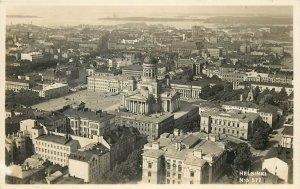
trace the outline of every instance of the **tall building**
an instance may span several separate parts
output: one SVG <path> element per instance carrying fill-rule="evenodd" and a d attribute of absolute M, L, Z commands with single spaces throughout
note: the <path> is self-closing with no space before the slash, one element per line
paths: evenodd
<path fill-rule="evenodd" d="M 143 168 L 142 181 L 143 183 L 164 184 L 202 184 L 215 182 L 220 176 L 225 168 L 227 157 L 224 144 L 218 141 L 217 135 L 209 135 L 202 133 L 183 134 L 176 130 L 175 129 L 173 134 L 166 133 L 162 134 L 158 140 L 144 145 L 143 162 Z"/>

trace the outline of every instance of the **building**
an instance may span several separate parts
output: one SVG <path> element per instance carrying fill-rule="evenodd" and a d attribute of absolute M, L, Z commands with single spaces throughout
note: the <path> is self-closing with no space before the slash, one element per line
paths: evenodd
<path fill-rule="evenodd" d="M 268 158 L 263 160 L 262 166 L 262 170 L 266 170 L 267 172 L 276 176 L 277 176 L 277 178 L 281 179 L 286 183 L 290 183 L 290 182 L 292 175 L 292 166 L 287 162 L 281 159 L 276 157 L 271 157 L 273 158 Z"/>
<path fill-rule="evenodd" d="M 176 69 L 184 67 L 188 67 L 192 68 L 193 72 L 193 75 L 201 75 L 202 70 L 201 69 L 201 64 L 204 64 L 205 62 L 205 60 L 201 59 L 203 60 L 197 60 L 187 59 L 179 58 L 177 62 L 175 62 L 175 65 Z"/>
<path fill-rule="evenodd" d="M 33 83 L 27 80 L 16 79 L 12 78 L 6 78 L 5 86 L 5 90 L 11 90 L 15 92 L 17 92 L 21 90 L 28 90 L 32 88 L 33 84 Z"/>
<path fill-rule="evenodd" d="M 282 138 L 280 143 L 280 147 L 289 149 L 293 149 L 293 126 L 284 126 L 284 130 L 282 132 Z"/>
<path fill-rule="evenodd" d="M 223 102 L 225 103 L 221 107 L 227 111 L 232 110 L 238 110 L 243 112 L 241 113 L 255 113 L 259 114 L 263 121 L 264 121 L 270 125 L 271 128 L 275 122 L 276 123 L 279 119 L 279 118 L 282 114 L 282 110 L 272 105 L 267 104 L 265 105 L 260 106 L 254 103 L 246 101 L 231 101 L 227 102 Z"/>
<path fill-rule="evenodd" d="M 195 41 L 202 40 L 204 36 L 205 32 L 205 28 L 201 26 L 192 26 L 192 39 Z"/>
<path fill-rule="evenodd" d="M 70 154 L 69 159 L 68 168 L 69 166 L 69 176 L 74 177 L 82 179 L 87 183 L 96 183 L 100 181 L 103 177 L 110 169 L 110 153 L 108 148 L 101 144 L 98 144 L 94 145 L 90 145 L 75 152 Z"/>
<path fill-rule="evenodd" d="M 225 169 L 227 157 L 224 144 L 217 141 L 215 136 L 210 136 L 203 133 L 182 134 L 178 131 L 174 131 L 174 134 L 165 133 L 157 140 L 144 145 L 143 162 L 143 168 L 142 181 L 143 183 L 162 184 L 197 184 L 214 183 L 222 174 Z"/>
<path fill-rule="evenodd" d="M 209 85 L 208 83 L 203 83 L 195 81 L 186 82 L 181 80 L 173 80 L 171 84 L 170 83 L 171 89 L 172 89 L 177 92 L 180 93 L 180 98 L 187 99 L 196 99 L 200 98 L 199 96 L 203 87 Z"/>
<path fill-rule="evenodd" d="M 137 64 L 133 64 L 133 65 L 123 67 L 122 70 L 122 75 L 131 76 L 132 76 L 137 80 L 139 80 L 142 76 L 143 72 L 143 68 L 142 66 Z"/>
<path fill-rule="evenodd" d="M 124 94 L 122 98 L 122 107 L 129 111 L 129 112 L 144 115 L 148 115 L 152 113 L 163 112 L 174 112 L 180 109 L 180 94 L 175 91 L 171 89 L 168 81 L 167 87 L 162 87 L 160 83 L 157 80 L 157 72 L 158 74 L 157 65 L 157 61 L 155 58 L 145 57 L 143 65 L 143 73 L 142 80 L 137 83 L 137 89 L 131 92 Z"/>
<path fill-rule="evenodd" d="M 6 178 L 6 184 L 28 184 L 36 182 L 34 181 L 39 181 L 43 179 L 45 176 L 45 166 L 43 165 L 43 161 L 33 158 L 27 158 L 22 165 L 17 165 L 13 164 L 7 167 Z"/>
<path fill-rule="evenodd" d="M 55 135 L 51 132 L 47 131 L 41 126 L 37 126 L 33 128 L 32 129 L 33 133 L 32 134 L 32 139 L 34 147 L 35 153 L 40 158 L 44 160 L 48 160 L 54 164 L 58 164 L 62 166 L 67 166 L 68 164 L 68 158 L 71 153 L 71 152 L 75 152 L 80 146 L 78 140 L 74 140 L 67 134 L 64 135 L 66 136 Z"/>
<path fill-rule="evenodd" d="M 78 135 L 86 137 L 91 137 L 94 135 L 98 136 L 102 136 L 109 132 L 114 127 L 115 123 L 115 115 L 111 114 L 108 113 L 101 110 L 95 110 L 93 111 L 89 109 L 84 107 L 79 107 L 81 108 L 74 108 L 66 109 L 63 113 L 67 118 L 67 125 L 68 129 L 71 134 Z"/>
<path fill-rule="evenodd" d="M 221 50 L 218 48 L 207 48 L 207 51 L 210 56 L 210 57 L 219 58 L 221 55 Z"/>
<path fill-rule="evenodd" d="M 288 96 L 289 95 L 292 93 L 293 93 L 294 89 L 292 85 L 283 84 L 271 83 L 258 83 L 255 82 L 251 83 L 251 88 L 254 89 L 257 87 L 261 90 L 259 91 L 263 91 L 267 89 L 269 90 L 273 90 L 274 88 L 275 92 L 279 92 L 283 89 L 285 89 L 285 90 Z"/>
<path fill-rule="evenodd" d="M 21 60 L 29 60 L 31 62 L 36 62 L 34 63 L 39 62 L 43 60 L 44 60 L 44 55 L 42 53 L 38 52 L 33 52 L 29 53 L 21 53 Z"/>
<path fill-rule="evenodd" d="M 87 78 L 88 84 L 88 90 L 91 91 L 101 91 L 110 92 L 119 93 L 123 91 L 132 91 L 136 89 L 136 81 L 134 77 L 130 76 L 125 76 L 118 75 L 114 76 L 90 76 Z"/>
<path fill-rule="evenodd" d="M 197 47 L 195 42 L 178 41 L 173 41 L 171 45 L 171 50 L 173 53 L 177 53 L 190 54 L 194 51 L 197 50 Z"/>
<path fill-rule="evenodd" d="M 68 84 L 60 83 L 55 83 L 53 84 L 45 84 L 32 89 L 34 91 L 38 92 L 40 97 L 47 99 L 58 97 L 65 95 L 69 93 L 69 88 Z"/>
<path fill-rule="evenodd" d="M 174 127 L 174 115 L 170 113 L 167 112 L 162 114 L 152 114 L 147 116 L 143 115 L 138 115 L 126 112 L 116 112 L 116 116 L 115 121 L 116 126 L 120 126 L 131 127 L 136 128 L 139 132 L 140 134 L 148 136 L 150 138 L 155 138 L 159 137 L 161 133 L 167 132 L 171 132 Z"/>
<path fill-rule="evenodd" d="M 255 131 L 259 125 L 261 120 L 258 114 L 254 113 L 242 113 L 242 111 L 231 110 L 226 112 L 218 110 L 212 110 L 210 111 L 206 111 L 201 113 L 200 117 L 200 130 L 202 130 L 209 133 L 220 133 L 229 135 L 238 138 L 242 138 L 247 139 L 252 136 Z"/>

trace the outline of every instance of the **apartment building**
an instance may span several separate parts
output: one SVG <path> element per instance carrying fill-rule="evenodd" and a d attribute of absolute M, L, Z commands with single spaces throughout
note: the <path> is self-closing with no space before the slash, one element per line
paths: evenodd
<path fill-rule="evenodd" d="M 158 139 L 145 145 L 144 144 L 143 163 L 142 183 L 163 184 L 197 184 L 214 183 L 222 174 L 226 164 L 227 157 L 224 144 L 217 141 L 216 135 L 209 135 L 202 133 L 183 134 L 177 131 L 172 134 L 165 133 Z"/>
<path fill-rule="evenodd" d="M 110 156 L 109 149 L 104 146 L 105 145 L 99 144 L 91 144 L 75 152 L 70 154 L 68 163 L 70 176 L 71 176 L 82 179 L 87 183 L 96 183 L 102 180 L 103 176 L 110 170 Z M 77 170 L 80 169 L 80 171 Z"/>
<path fill-rule="evenodd" d="M 70 109 L 66 109 L 63 113 L 67 118 L 67 126 L 70 131 L 71 134 L 79 135 L 81 136 L 88 137 L 92 137 L 93 135 L 102 136 L 104 135 L 115 126 L 115 115 L 111 114 L 108 113 L 101 110 L 95 110 L 93 111 L 87 108 L 83 107 L 75 109 L 71 108 Z"/>

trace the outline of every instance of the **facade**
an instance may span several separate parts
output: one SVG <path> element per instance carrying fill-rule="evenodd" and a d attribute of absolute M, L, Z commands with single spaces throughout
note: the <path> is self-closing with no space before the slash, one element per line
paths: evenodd
<path fill-rule="evenodd" d="M 157 60 L 153 58 L 145 57 L 143 65 L 143 73 L 142 80 L 137 83 L 137 89 L 133 91 L 123 95 L 122 100 L 122 106 L 127 110 L 132 113 L 143 115 L 148 115 L 152 113 L 163 112 L 174 112 L 180 109 L 180 94 L 173 90 L 168 87 L 163 88 L 157 80 L 157 72 L 158 74 L 157 65 Z"/>
<path fill-rule="evenodd" d="M 53 98 L 61 96 L 68 94 L 69 90 L 69 88 L 68 84 L 58 83 L 53 83 L 55 84 L 45 85 L 41 86 L 34 89 L 32 90 L 38 92 L 40 97 L 48 99 L 51 98 Z"/>
<path fill-rule="evenodd" d="M 88 84 L 88 90 L 91 91 L 101 91 L 118 93 L 124 91 L 131 91 L 135 90 L 136 86 L 136 82 L 134 78 L 132 77 L 126 76 L 122 76 L 118 75 L 116 76 L 90 76 L 87 78 Z"/>
<path fill-rule="evenodd" d="M 142 181 L 143 183 L 162 184 L 202 184 L 215 182 L 222 174 L 226 164 L 227 157 L 224 144 L 217 142 L 215 137 L 212 137 L 203 133 L 193 133 L 188 135 L 184 135 L 179 132 L 174 132 L 174 134 L 163 134 L 159 139 L 144 146 L 143 161 L 143 170 Z"/>
<path fill-rule="evenodd" d="M 179 93 L 180 93 L 180 97 L 184 99 L 196 99 L 200 98 L 199 96 L 201 92 L 203 85 L 199 85 L 199 83 L 198 82 L 194 82 L 192 81 L 187 83 L 183 83 L 175 80 L 170 84 L 172 89 Z"/>
<path fill-rule="evenodd" d="M 44 59 L 44 55 L 42 53 L 38 52 L 33 52 L 29 53 L 21 53 L 21 60 L 29 60 L 31 62 L 38 62 Z"/>
<path fill-rule="evenodd" d="M 11 90 L 15 92 L 17 92 L 21 90 L 29 90 L 32 86 L 32 85 L 29 81 L 16 79 L 11 78 L 7 78 L 5 84 L 5 90 Z"/>
<path fill-rule="evenodd" d="M 291 172 L 292 167 L 286 162 L 276 157 L 271 158 L 265 159 L 264 160 L 262 164 L 262 170 L 266 170 L 270 173 L 274 175 L 283 180 L 287 183 L 289 182 L 290 178 L 292 175 L 292 170 Z"/>
<path fill-rule="evenodd" d="M 87 137 L 92 137 L 93 135 L 102 136 L 104 135 L 112 129 L 113 129 L 115 120 L 115 115 L 104 112 L 101 110 L 93 111 L 88 109 L 88 108 L 83 107 L 75 109 L 71 108 L 64 111 L 63 113 L 67 118 L 67 129 L 68 127 L 70 133 L 73 134 L 82 136 Z"/>
<path fill-rule="evenodd" d="M 293 149 L 293 126 L 285 126 L 283 131 L 282 132 L 282 137 L 280 145 L 282 148 Z"/>
<path fill-rule="evenodd" d="M 76 140 L 71 139 L 69 135 L 63 136 L 56 135 L 50 134 L 44 134 L 43 129 L 42 127 L 38 126 L 34 128 L 33 129 L 32 140 L 33 142 L 35 153 L 40 158 L 44 160 L 48 160 L 54 164 L 58 164 L 62 166 L 67 166 L 68 164 L 68 158 L 71 153 L 71 152 L 75 152 L 79 147 L 79 142 Z"/>
<path fill-rule="evenodd" d="M 132 76 L 136 79 L 138 80 L 142 77 L 143 73 L 143 68 L 142 66 L 137 64 L 132 64 L 134 65 L 127 66 L 122 68 L 122 75 L 131 76 Z"/>
<path fill-rule="evenodd" d="M 91 147 L 80 149 L 79 150 L 75 152 L 70 154 L 69 159 L 68 165 L 69 169 L 69 173 L 71 177 L 73 176 L 77 178 L 83 179 L 85 183 L 96 183 L 100 181 L 103 177 L 110 169 L 110 154 L 109 149 L 104 146 L 101 144 L 95 144 L 97 145 L 92 145 Z M 80 169 L 80 171 L 77 170 Z"/>
<path fill-rule="evenodd" d="M 271 128 L 275 122 L 278 121 L 279 116 L 283 115 L 282 114 L 282 110 L 272 105 L 266 105 L 260 106 L 255 104 L 255 103 L 244 101 L 228 101 L 230 102 L 225 102 L 221 107 L 227 111 L 230 110 L 239 110 L 243 112 L 244 113 L 255 113 L 259 114 L 263 121 L 264 121 L 270 125 Z"/>
<path fill-rule="evenodd" d="M 259 123 L 261 120 L 258 114 L 254 113 L 243 113 L 240 111 L 227 111 L 227 112 L 216 110 L 212 110 L 210 111 L 206 111 L 201 113 L 200 124 L 200 130 L 202 130 L 209 133 L 220 133 L 229 135 L 238 138 L 242 138 L 247 139 L 252 136 L 255 131 L 259 125 Z"/>
<path fill-rule="evenodd" d="M 172 130 L 174 126 L 174 115 L 170 114 L 171 113 L 156 114 L 148 115 L 150 116 L 137 115 L 126 112 L 116 112 L 116 116 L 115 121 L 116 126 L 134 127 L 135 128 L 139 131 L 139 133 L 147 136 L 150 138 L 155 138 L 159 137 L 161 133 L 173 131 Z"/>
<path fill-rule="evenodd" d="M 197 47 L 195 42 L 178 41 L 174 41 L 173 43 L 172 41 L 171 47 L 171 51 L 175 53 L 179 53 L 190 54 L 194 51 L 197 50 Z"/>

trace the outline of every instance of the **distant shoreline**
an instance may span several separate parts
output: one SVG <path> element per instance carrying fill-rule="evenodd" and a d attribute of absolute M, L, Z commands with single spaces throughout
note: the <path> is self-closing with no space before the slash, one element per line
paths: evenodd
<path fill-rule="evenodd" d="M 29 15 L 8 15 L 5 17 L 10 18 L 39 18 L 41 17 Z"/>
<path fill-rule="evenodd" d="M 184 21 L 189 22 L 200 21 L 206 23 L 223 23 L 232 24 L 237 23 L 258 24 L 290 24 L 294 23 L 292 18 L 284 17 L 276 17 L 256 16 L 252 17 L 248 16 L 247 17 L 235 16 L 214 16 L 216 17 L 202 18 L 177 18 L 179 17 L 173 18 L 166 18 L 146 17 L 119 17 L 111 18 L 113 17 L 98 18 L 98 20 L 115 21 L 124 21 L 155 22 L 173 22 Z"/>
<path fill-rule="evenodd" d="M 108 18 L 101 18 L 97 19 L 100 20 L 117 21 L 139 21 L 156 22 L 170 22 L 187 21 L 204 21 L 205 19 L 196 18 L 192 19 L 194 18 L 185 19 L 187 18 L 163 18 L 147 17 L 126 17 L 116 18 L 112 18 L 106 17 Z"/>

